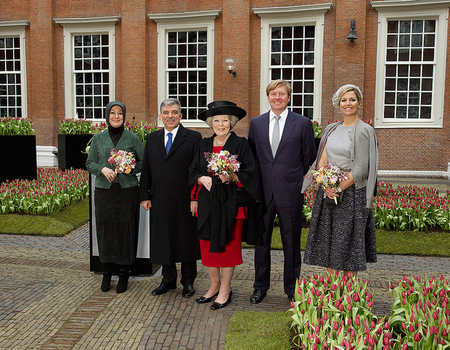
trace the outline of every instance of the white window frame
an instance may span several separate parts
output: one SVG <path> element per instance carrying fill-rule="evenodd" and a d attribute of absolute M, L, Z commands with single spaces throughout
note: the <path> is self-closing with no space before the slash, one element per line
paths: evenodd
<path fill-rule="evenodd" d="M 421 0 L 391 0 L 389 1 L 372 1 L 370 5 L 378 11 L 378 32 L 375 103 L 374 110 L 375 114 L 374 123 L 374 128 L 443 128 L 443 123 L 444 102 L 445 88 L 446 65 L 448 26 L 447 21 L 449 10 L 450 0 L 439 1 Z M 429 19 L 436 20 L 435 69 L 435 75 L 433 79 L 433 91 L 432 112 L 431 119 L 422 119 L 414 120 L 408 119 L 404 120 L 384 118 L 385 69 L 386 65 L 387 35 L 387 24 L 389 20 L 414 20 L 416 19 L 425 20 Z"/>
<path fill-rule="evenodd" d="M 214 21 L 221 11 L 219 10 L 212 10 L 210 11 L 184 12 L 182 13 L 170 13 L 148 14 L 148 17 L 157 23 L 157 89 L 158 101 L 162 101 L 167 98 L 167 72 L 166 68 L 167 56 L 167 33 L 173 31 L 185 31 L 194 30 L 198 31 L 207 30 L 207 101 L 213 101 L 214 83 Z M 208 127 L 202 120 L 194 120 L 182 119 L 182 123 L 187 126 L 193 128 L 206 128 Z M 162 121 L 158 118 L 158 128 L 163 126 Z M 157 114 L 160 114 L 158 102 L 158 107 Z"/>
<path fill-rule="evenodd" d="M 270 81 L 269 69 L 270 65 L 270 28 L 276 26 L 315 26 L 315 62 L 314 85 L 314 120 L 321 123 L 322 87 L 323 62 L 324 17 L 326 12 L 331 9 L 333 3 L 327 3 L 323 4 L 282 7 L 254 8 L 253 12 L 261 18 L 261 64 L 260 97 L 260 113 L 267 112 L 270 108 L 267 98 L 266 92 L 266 88 Z"/>
<path fill-rule="evenodd" d="M 20 37 L 20 63 L 21 67 L 20 71 L 21 79 L 21 99 L 22 103 L 21 107 L 22 111 L 22 118 L 28 118 L 27 99 L 27 86 L 26 63 L 26 47 L 25 30 L 29 25 L 29 21 L 2 21 L 0 24 L 0 37 Z"/>
<path fill-rule="evenodd" d="M 115 25 L 120 19 L 119 15 L 111 17 L 83 18 L 64 19 L 60 18 L 54 19 L 56 23 L 60 24 L 63 28 L 64 36 L 64 70 L 65 92 L 65 118 L 70 119 L 76 119 L 76 100 L 74 76 L 73 64 L 74 60 L 73 53 L 73 37 L 77 35 L 109 34 L 109 57 L 110 61 L 109 70 L 109 91 L 110 101 L 115 100 Z M 96 122 L 104 121 L 104 118 L 94 118 L 89 120 Z"/>

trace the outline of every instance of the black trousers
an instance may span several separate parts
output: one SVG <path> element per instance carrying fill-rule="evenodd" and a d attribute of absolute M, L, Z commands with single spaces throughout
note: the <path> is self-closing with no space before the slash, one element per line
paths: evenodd
<path fill-rule="evenodd" d="M 183 285 L 188 284 L 193 284 L 197 275 L 197 261 L 193 261 L 191 262 L 181 262 L 181 279 L 180 283 Z M 171 265 L 163 265 L 162 269 L 163 283 L 169 283 L 175 281 L 176 283 L 177 275 L 177 269 L 175 264 Z"/>
<path fill-rule="evenodd" d="M 259 246 L 255 246 L 255 276 L 254 289 L 267 290 L 270 288 L 270 272 L 271 266 L 270 247 L 275 214 L 278 214 L 279 223 L 284 255 L 284 290 L 287 295 L 294 295 L 296 279 L 299 277 L 301 268 L 301 255 L 300 244 L 302 224 L 302 207 L 284 207 L 280 205 L 273 199 L 271 203 L 267 205 L 264 217 L 264 222 L 266 230 L 263 235 L 263 245 Z"/>

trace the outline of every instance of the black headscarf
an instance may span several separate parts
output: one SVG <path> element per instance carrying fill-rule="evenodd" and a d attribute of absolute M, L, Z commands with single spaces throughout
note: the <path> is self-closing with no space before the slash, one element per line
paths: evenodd
<path fill-rule="evenodd" d="M 106 123 L 108 126 L 108 130 L 112 141 L 114 145 L 115 146 L 116 146 L 122 135 L 124 130 L 124 126 L 126 117 L 126 106 L 122 103 L 118 101 L 112 101 L 107 104 L 107 105 L 105 109 L 105 115 Z M 110 123 L 109 117 L 110 113 L 111 110 L 113 106 L 117 106 L 121 107 L 123 114 L 123 120 L 122 124 L 118 127 L 113 127 Z"/>

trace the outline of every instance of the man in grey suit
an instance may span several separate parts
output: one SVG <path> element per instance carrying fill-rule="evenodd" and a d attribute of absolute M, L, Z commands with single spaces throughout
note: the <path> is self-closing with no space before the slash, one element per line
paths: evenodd
<path fill-rule="evenodd" d="M 266 87 L 266 93 L 271 109 L 266 113 L 251 119 L 248 138 L 251 147 L 256 157 L 258 169 L 261 177 L 263 200 L 266 211 L 264 218 L 264 222 L 266 230 L 263 236 L 263 246 L 255 246 L 255 274 L 254 291 L 250 299 L 251 303 L 260 303 L 266 295 L 270 285 L 270 246 L 275 214 L 278 214 L 284 255 L 284 290 L 289 298 L 293 298 L 296 279 L 299 277 L 301 266 L 300 243 L 302 224 L 303 195 L 301 189 L 304 176 L 315 159 L 316 155 L 314 136 L 311 120 L 287 109 L 292 90 L 291 85 L 285 81 L 280 79 L 272 82 Z"/>
<path fill-rule="evenodd" d="M 195 292 L 193 285 L 197 274 L 196 260 L 200 259 L 200 250 L 197 229 L 197 219 L 193 215 L 197 202 L 191 201 L 188 179 L 189 167 L 197 151 L 201 138 L 200 133 L 185 128 L 180 123 L 182 117 L 180 101 L 171 98 L 165 100 L 161 103 L 159 116 L 164 125 L 163 129 L 147 135 L 141 177 L 139 195 L 142 207 L 146 210 L 151 209 L 150 237 L 151 241 L 151 262 L 157 264 L 161 264 L 163 278 L 159 287 L 152 291 L 152 295 L 161 295 L 172 289 L 176 288 L 177 271 L 175 263 L 181 262 L 181 283 L 183 287 L 182 296 L 191 297 Z"/>

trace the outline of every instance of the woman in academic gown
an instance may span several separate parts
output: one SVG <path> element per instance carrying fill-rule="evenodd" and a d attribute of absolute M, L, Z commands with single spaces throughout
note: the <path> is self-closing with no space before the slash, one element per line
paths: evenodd
<path fill-rule="evenodd" d="M 200 303 L 207 303 L 216 298 L 211 308 L 218 309 L 225 307 L 231 302 L 232 294 L 230 285 L 235 266 L 242 263 L 241 242 L 245 241 L 250 244 L 261 244 L 264 227 L 262 218 L 263 212 L 259 187 L 259 180 L 254 156 L 245 137 L 239 137 L 231 130 L 246 114 L 245 110 L 228 101 L 216 101 L 209 104 L 207 110 L 199 114 L 198 118 L 204 120 L 213 129 L 214 133 L 213 137 L 202 139 L 198 153 L 191 164 L 190 173 L 190 182 L 193 186 L 193 199 L 198 199 L 198 225 L 202 264 L 207 266 L 211 284 L 207 293 L 196 301 Z M 226 150 L 235 155 L 240 163 L 240 170 L 228 176 L 224 175 L 218 176 L 208 171 L 208 162 L 204 154 L 211 152 L 218 153 L 222 150 Z M 238 206 L 238 187 L 241 194 L 244 189 L 250 199 L 249 206 Z"/>

